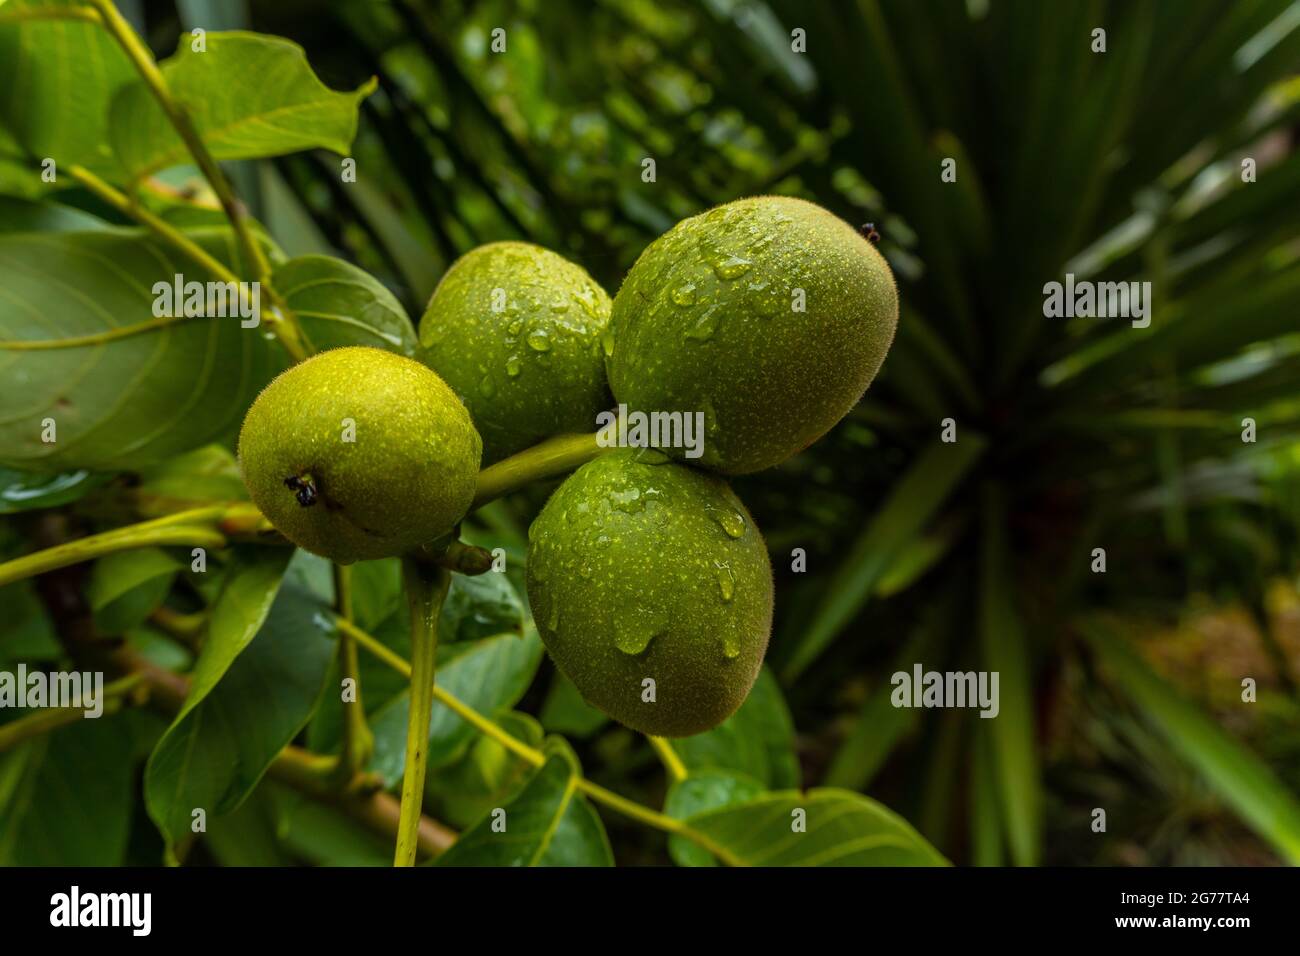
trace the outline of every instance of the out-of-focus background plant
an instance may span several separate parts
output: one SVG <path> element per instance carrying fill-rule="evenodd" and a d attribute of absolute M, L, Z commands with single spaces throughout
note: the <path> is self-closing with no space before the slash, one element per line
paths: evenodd
<path fill-rule="evenodd" d="M 612 293 L 645 244 L 683 217 L 739 196 L 776 192 L 812 198 L 854 224 L 873 223 L 901 287 L 899 338 L 867 398 L 828 438 L 784 466 L 735 483 L 767 537 L 778 574 L 778 615 L 768 663 L 792 714 L 794 756 L 744 753 L 772 736 L 733 727 L 687 759 L 750 771 L 767 785 L 831 785 L 865 791 L 906 817 L 951 860 L 976 864 L 1300 863 L 1300 551 L 1300 3 L 1150 0 L 1043 3 L 1032 0 L 655 0 L 175 2 L 119 5 L 160 56 L 171 52 L 182 30 L 247 28 L 296 40 L 330 87 L 350 90 L 376 75 L 353 149 L 357 182 L 342 183 L 338 156 L 318 151 L 233 165 L 236 186 L 288 254 L 338 254 L 376 274 L 415 317 L 454 257 L 482 242 L 516 237 L 554 248 L 584 265 Z M 575 741 L 591 779 L 656 803 L 663 779 L 644 740 L 583 710 L 545 664 L 517 707 Z M 889 676 L 918 662 L 933 670 L 999 671 L 1001 716 L 892 708 Z M 1070 272 L 1080 279 L 1152 282 L 1153 322 L 1144 330 L 1121 320 L 1043 318 L 1043 285 Z M 481 513 L 479 534 L 518 553 L 545 490 L 509 499 Z M 290 854 L 333 863 L 351 859 L 323 817 L 290 834 Z M 620 863 L 664 861 L 662 836 L 606 819 Z M 59 201 L 108 215 L 90 196 L 72 190 Z M 806 550 L 807 572 L 791 571 L 794 548 Z M 184 170 L 168 178 L 184 194 L 194 177 Z M 1244 678 L 1255 681 L 1257 700 L 1242 702 Z M 1106 810 L 1106 832 L 1094 832 L 1094 808 Z M 955 161 L 955 183 L 940 177 L 944 160 Z M 493 52 L 493 30 L 504 30 L 506 51 Z M 958 440 L 940 441 L 949 418 Z"/>

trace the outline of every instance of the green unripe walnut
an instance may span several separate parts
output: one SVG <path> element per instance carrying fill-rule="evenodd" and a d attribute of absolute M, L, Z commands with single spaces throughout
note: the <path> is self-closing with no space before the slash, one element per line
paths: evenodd
<path fill-rule="evenodd" d="M 739 200 L 683 221 L 650 245 L 635 263 L 615 299 L 606 348 L 606 364 L 613 395 L 632 411 L 703 413 L 703 457 L 696 463 L 729 474 L 750 473 L 782 462 L 820 438 L 857 403 L 881 365 L 894 336 L 898 313 L 897 290 L 888 264 L 867 239 L 825 209 L 802 200 L 770 196 Z"/>
<path fill-rule="evenodd" d="M 550 656 L 588 702 L 629 727 L 648 734 L 677 737 L 703 732 L 719 724 L 741 705 L 758 676 L 770 634 L 773 609 L 773 576 L 765 545 L 746 508 L 721 478 L 674 462 L 658 451 L 625 449 L 609 452 L 578 469 L 553 495 L 530 527 L 526 585 L 534 617 Z"/>
<path fill-rule="evenodd" d="M 464 404 L 435 373 L 418 362 L 375 348 L 349 347 L 323 352 L 283 372 L 262 391 L 247 413 L 239 438 L 239 458 L 244 481 L 255 504 L 287 539 L 312 552 L 343 564 L 400 555 L 449 531 L 466 513 L 474 496 L 482 444 Z"/>
<path fill-rule="evenodd" d="M 517 242 L 497 242 L 477 248 L 455 262 L 438 285 L 418 326 L 422 360 L 441 375 L 465 402 L 484 440 L 485 463 L 492 463 L 554 434 L 594 431 L 596 415 L 611 406 L 601 348 L 612 305 L 608 294 L 579 266 L 539 246 Z"/>

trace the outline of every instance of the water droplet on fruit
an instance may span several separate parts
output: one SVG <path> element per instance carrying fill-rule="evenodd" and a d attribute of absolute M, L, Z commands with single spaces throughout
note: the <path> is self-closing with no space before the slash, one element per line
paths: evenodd
<path fill-rule="evenodd" d="M 638 487 L 630 487 L 620 491 L 612 491 L 609 496 L 614 508 L 627 513 L 636 513 L 644 510 L 645 504 L 641 499 L 641 493 Z"/>
<path fill-rule="evenodd" d="M 612 332 L 608 329 L 602 334 L 601 341 L 602 348 L 605 356 L 610 357 L 614 356 L 614 340 Z"/>
<path fill-rule="evenodd" d="M 596 547 L 605 548 L 611 544 L 611 538 L 607 535 L 601 534 L 596 538 L 594 543 Z"/>
<path fill-rule="evenodd" d="M 725 657 L 729 659 L 736 659 L 740 654 L 740 643 L 738 638 L 733 632 L 729 631 L 723 635 L 723 652 Z"/>
<path fill-rule="evenodd" d="M 485 375 L 479 383 L 479 392 L 482 397 L 486 398 L 490 398 L 494 396 L 496 390 L 495 383 L 489 375 Z"/>
<path fill-rule="evenodd" d="M 562 314 L 568 311 L 570 307 L 570 303 L 564 299 L 560 299 L 554 302 L 553 302 L 550 308 L 552 312 Z"/>
<path fill-rule="evenodd" d="M 752 264 L 751 260 L 733 254 L 717 256 L 711 259 L 710 264 L 718 277 L 725 280 L 733 280 L 745 274 Z"/>
<path fill-rule="evenodd" d="M 710 306 L 694 325 L 683 334 L 685 338 L 701 341 L 706 341 L 712 338 L 717 329 L 717 306 Z"/>
<path fill-rule="evenodd" d="M 615 637 L 614 642 L 617 649 L 628 655 L 639 655 L 647 649 L 656 635 L 654 629 L 642 622 L 634 621 L 628 623 L 620 622 L 615 625 Z"/>
<path fill-rule="evenodd" d="M 719 568 L 717 577 L 721 599 L 724 603 L 728 603 L 733 600 L 735 591 L 735 584 L 734 577 L 728 565 L 715 562 L 715 567 Z"/>
<path fill-rule="evenodd" d="M 512 378 L 516 377 L 520 374 L 521 368 L 521 362 L 518 355 L 510 355 L 506 362 L 506 371 L 508 376 Z"/>
<path fill-rule="evenodd" d="M 560 619 L 560 614 L 559 605 L 557 601 L 552 607 L 547 622 L 547 628 L 552 632 L 557 631 Z"/>
<path fill-rule="evenodd" d="M 517 319 L 512 321 L 508 327 L 509 335 L 516 336 L 521 332 L 523 325 L 523 319 Z"/>
<path fill-rule="evenodd" d="M 696 287 L 693 282 L 689 282 L 671 291 L 671 299 L 677 306 L 686 307 L 696 304 Z"/>
<path fill-rule="evenodd" d="M 714 517 L 725 533 L 732 539 L 738 539 L 743 536 L 745 529 L 745 521 L 743 516 L 733 511 L 714 511 Z"/>
<path fill-rule="evenodd" d="M 529 347 L 538 352 L 545 352 L 549 351 L 551 347 L 551 343 L 549 335 L 544 329 L 534 329 L 528 333 L 527 340 Z"/>

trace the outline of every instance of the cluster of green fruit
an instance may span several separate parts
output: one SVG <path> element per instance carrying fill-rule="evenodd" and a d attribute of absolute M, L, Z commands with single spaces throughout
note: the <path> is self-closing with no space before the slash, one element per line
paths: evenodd
<path fill-rule="evenodd" d="M 544 249 L 514 241 L 483 246 L 454 263 L 437 288 L 419 325 L 422 363 L 374 349 L 346 348 L 325 352 L 287 371 L 267 387 L 248 412 L 240 438 L 240 460 L 252 499 L 286 538 L 341 563 L 403 554 L 452 530 L 472 505 L 479 468 L 559 433 L 593 432 L 598 415 L 616 403 L 645 412 L 703 414 L 704 454 L 688 466 L 680 449 L 620 449 L 600 455 L 566 478 L 529 529 L 528 595 L 540 633 L 555 662 L 591 704 L 630 727 L 657 735 L 684 736 L 712 728 L 736 710 L 758 676 L 770 633 L 774 585 L 766 547 L 749 514 L 722 477 L 775 466 L 818 439 L 858 401 L 884 360 L 897 323 L 897 293 L 888 265 L 866 239 L 822 208 L 794 198 L 762 197 L 733 202 L 679 223 L 641 254 L 613 302 L 582 268 Z"/>

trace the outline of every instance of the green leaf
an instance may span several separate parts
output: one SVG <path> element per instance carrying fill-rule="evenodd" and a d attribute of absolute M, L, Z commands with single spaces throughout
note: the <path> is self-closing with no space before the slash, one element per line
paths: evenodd
<path fill-rule="evenodd" d="M 805 792 L 785 791 L 765 795 L 739 806 L 706 812 L 687 818 L 690 826 L 716 842 L 744 864 L 758 866 L 942 866 L 948 863 L 910 824 L 880 804 L 857 793 L 833 789 L 816 789 Z M 802 833 L 795 830 L 801 818 L 805 828 Z"/>
<path fill-rule="evenodd" d="M 181 564 L 167 552 L 156 547 L 110 554 L 97 560 L 92 567 L 87 594 L 98 631 L 106 635 L 119 635 L 141 623 L 160 605 L 170 589 Z"/>
<path fill-rule="evenodd" d="M 101 25 L 83 20 L 16 20 L 26 12 L 78 6 L 67 0 L 11 0 L 0 7 L 0 121 L 31 158 L 54 158 L 58 167 L 77 163 L 101 175 L 116 177 L 120 168 L 109 144 L 109 104 L 118 91 L 137 81 L 138 75 L 118 44 Z M 34 182 L 40 179 L 40 167 L 33 165 L 30 174 Z M 72 182 L 71 178 L 59 173 L 58 182 Z"/>
<path fill-rule="evenodd" d="M 587 738 L 609 722 L 609 717 L 586 702 L 570 679 L 555 668 L 540 714 L 542 725 L 549 731 L 579 739 Z"/>
<path fill-rule="evenodd" d="M 55 660 L 63 654 L 48 613 L 35 592 L 32 580 L 21 580 L 0 588 L 0 607 L 4 608 L 4 614 L 0 618 L 0 664 L 19 661 Z"/>
<path fill-rule="evenodd" d="M 194 52 L 190 36 L 182 34 L 177 52 L 159 66 L 171 96 L 184 108 L 210 153 L 218 160 L 264 158 L 319 147 L 347 156 L 355 135 L 359 103 L 376 87 L 373 79 L 351 93 L 332 92 L 314 74 L 301 47 L 284 39 L 237 31 L 206 34 L 206 51 Z M 122 164 L 136 179 L 158 170 L 189 161 L 190 153 L 150 91 L 141 82 L 130 85 L 115 96 L 111 108 L 110 140 Z"/>
<path fill-rule="evenodd" d="M 0 196 L 0 232 L 28 232 L 89 231 L 108 227 L 107 223 L 79 209 L 51 202 L 41 202 L 4 196 Z M 0 177 L 0 189 L 4 188 Z"/>
<path fill-rule="evenodd" d="M 55 507 L 76 501 L 109 479 L 110 475 L 93 473 L 83 469 L 54 475 L 32 473 L 0 467 L 0 515 Z"/>
<path fill-rule="evenodd" d="M 238 808 L 222 817 L 208 821 L 204 842 L 220 864 L 224 866 L 292 866 L 298 862 L 282 845 L 278 830 L 280 823 L 278 810 L 266 787 L 260 785 Z"/>
<path fill-rule="evenodd" d="M 409 357 L 414 357 L 417 344 L 413 324 L 394 295 L 365 271 L 342 260 L 320 255 L 310 255 L 289 260 L 274 271 L 273 284 L 300 321 L 306 341 L 314 352 L 343 346 L 360 345 L 385 349 Z"/>
<path fill-rule="evenodd" d="M 1125 643 L 1096 622 L 1087 622 L 1084 631 L 1104 666 L 1119 688 L 1154 724 L 1176 753 L 1197 771 L 1255 832 L 1269 842 L 1290 865 L 1300 865 L 1300 801 L 1262 760 L 1239 743 L 1156 674 Z"/>
<path fill-rule="evenodd" d="M 517 592 L 505 573 L 490 573 L 474 576 L 456 575 L 440 616 L 439 643 L 467 642 L 500 635 L 524 636 L 527 613 Z"/>
<path fill-rule="evenodd" d="M 565 748 L 555 747 L 544 765 L 519 795 L 504 806 L 504 832 L 496 832 L 493 822 L 501 817 L 490 814 L 461 836 L 451 848 L 436 860 L 436 866 L 613 866 L 612 850 L 599 817 L 577 789 L 577 779 L 580 773 L 576 760 Z"/>
<path fill-rule="evenodd" d="M 157 319 L 153 314 L 154 284 L 181 274 L 196 280 L 203 275 L 169 248 L 135 230 L 106 230 L 98 232 L 0 235 L 0 429 L 0 463 L 45 471 L 126 469 L 157 462 L 233 433 L 255 395 L 284 363 L 283 352 L 266 341 L 264 328 L 242 328 L 238 318 Z M 190 237 L 218 258 L 229 262 L 234 253 L 229 230 L 196 230 Z M 46 418 L 56 424 L 55 441 L 43 441 Z"/>
<path fill-rule="evenodd" d="M 303 729 L 325 690 L 325 678 L 334 655 L 333 627 L 324 605 L 299 590 L 287 588 L 280 593 L 257 635 L 197 705 L 191 702 L 163 736 L 150 759 L 145 773 L 145 798 L 149 813 L 170 845 L 190 831 L 193 810 L 201 808 L 212 818 L 234 810 L 255 786 L 277 754 Z"/>
<path fill-rule="evenodd" d="M 136 497 L 151 501 L 156 505 L 165 501 L 176 511 L 214 501 L 234 501 L 247 500 L 248 496 L 235 456 L 225 447 L 214 444 L 169 459 L 159 464 L 143 469 L 132 489 Z"/>
<path fill-rule="evenodd" d="M 449 648 L 440 647 L 436 683 L 464 703 L 488 717 L 493 717 L 514 706 L 526 691 L 540 663 L 543 648 L 537 633 L 531 629 L 526 636 L 503 635 Z M 404 691 L 383 704 L 372 716 L 371 725 L 375 738 L 375 750 L 370 769 L 378 773 L 391 785 L 400 779 L 404 768 L 406 729 L 409 694 Z M 441 703 L 435 701 L 431 717 L 428 767 L 440 767 L 456 757 L 476 733 L 473 728 Z"/>
<path fill-rule="evenodd" d="M 768 668 L 764 667 L 748 697 L 735 713 L 716 728 L 690 737 L 670 740 L 670 744 L 693 774 L 698 769 L 718 769 L 739 772 L 772 789 L 794 788 L 800 785 L 800 767 L 794 752 L 794 727 L 777 680 Z"/>
<path fill-rule="evenodd" d="M 265 548 L 250 546 L 235 550 L 233 570 L 212 607 L 203 648 L 191 677 L 191 690 L 173 725 L 181 722 L 213 689 L 236 659 L 259 632 L 273 604 L 293 552 L 286 548 Z"/>
<path fill-rule="evenodd" d="M 132 736 L 120 715 L 82 720 L 26 742 L 0 756 L 0 866 L 119 866 L 123 862 L 132 815 L 135 772 L 132 757 Z"/>
<path fill-rule="evenodd" d="M 984 511 L 980 573 L 979 639 L 984 669 L 999 674 L 999 715 L 991 720 L 992 752 L 1004 830 L 1007 836 L 1012 860 L 1017 866 L 1036 866 L 1041 850 L 1043 801 L 1037 752 L 1030 649 L 1015 601 L 1006 525 L 1006 506 L 997 487 L 987 485 L 983 491 Z"/>
<path fill-rule="evenodd" d="M 937 441 L 921 454 L 894 488 L 877 513 L 839 563 L 839 567 L 825 588 L 824 597 L 796 641 L 781 671 L 783 680 L 787 685 L 813 663 L 856 614 L 901 558 L 913 559 L 906 549 L 941 507 L 984 450 L 985 441 L 967 428 L 953 444 Z"/>
<path fill-rule="evenodd" d="M 428 776 L 426 783 L 426 812 L 454 827 L 468 827 L 495 808 L 506 804 L 524 787 L 535 769 L 534 765 L 508 750 L 491 736 L 479 735 L 460 759 Z M 499 715 L 497 724 L 510 735 L 536 749 L 542 746 L 544 735 L 541 725 L 530 715 L 513 711 Z"/>
<path fill-rule="evenodd" d="M 758 781 L 745 775 L 729 771 L 705 770 L 675 783 L 670 789 L 665 802 L 664 811 L 668 816 L 682 820 L 705 812 L 748 803 L 758 798 L 767 789 Z M 680 866 L 716 866 L 717 862 L 708 851 L 684 837 L 671 835 L 668 842 L 669 855 Z"/>
<path fill-rule="evenodd" d="M 263 783 L 258 792 L 265 788 L 273 796 L 276 812 L 277 835 L 284 846 L 303 859 L 320 866 L 353 866 L 391 867 L 393 860 L 393 843 L 336 807 L 326 805 L 269 781 Z"/>

